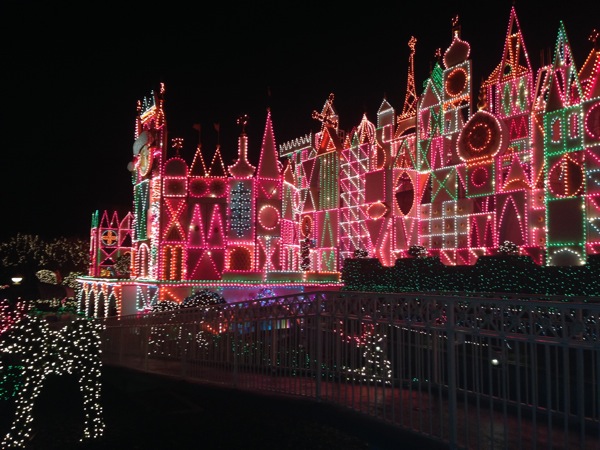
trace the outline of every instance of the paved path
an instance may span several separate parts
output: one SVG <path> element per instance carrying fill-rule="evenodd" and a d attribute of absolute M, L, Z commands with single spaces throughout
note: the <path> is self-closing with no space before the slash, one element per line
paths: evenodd
<path fill-rule="evenodd" d="M 581 424 L 575 423 L 566 424 L 561 420 L 530 420 L 526 411 L 507 408 L 492 408 L 487 399 L 468 399 L 459 397 L 456 418 L 459 448 L 483 450 L 509 449 L 580 450 L 600 450 L 600 429 L 598 424 L 586 424 L 587 436 L 580 436 Z M 418 436 L 437 436 L 441 442 L 449 442 L 449 408 L 447 399 L 436 392 L 434 396 L 416 389 L 369 386 L 357 384 L 344 384 L 322 381 L 320 388 L 321 403 L 343 411 L 356 413 L 363 419 L 389 425 L 391 436 L 396 432 L 395 442 L 403 442 L 406 433 Z M 190 366 L 184 373 L 179 361 L 167 361 L 149 360 L 147 368 L 148 372 L 194 383 L 199 383 L 222 387 L 236 386 L 239 391 L 289 397 L 299 400 L 306 399 L 316 404 L 317 387 L 314 377 L 287 377 L 275 374 L 259 373 L 235 373 L 226 368 Z"/>

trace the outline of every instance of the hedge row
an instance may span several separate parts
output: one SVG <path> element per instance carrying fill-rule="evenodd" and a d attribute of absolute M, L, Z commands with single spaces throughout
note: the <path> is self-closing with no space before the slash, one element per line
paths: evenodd
<path fill-rule="evenodd" d="M 511 255 L 496 255 L 494 256 L 481 256 L 473 266 L 453 266 L 445 265 L 436 257 L 398 259 L 393 267 L 383 267 L 376 258 L 351 258 L 344 261 L 342 276 L 345 291 L 403 292 L 426 292 L 437 291 L 521 293 L 551 295 L 588 296 L 600 296 L 600 255 L 589 255 L 587 264 L 580 266 L 539 266 L 529 256 Z"/>

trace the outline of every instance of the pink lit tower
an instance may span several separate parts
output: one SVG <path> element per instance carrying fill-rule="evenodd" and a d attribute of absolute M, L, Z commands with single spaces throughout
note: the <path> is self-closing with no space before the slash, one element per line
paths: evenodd
<path fill-rule="evenodd" d="M 266 290 L 274 294 L 340 286 L 336 264 L 325 263 L 329 274 L 324 283 L 318 277 L 307 278 L 307 272 L 298 266 L 299 249 L 292 219 L 283 220 L 284 167 L 279 160 L 270 109 L 267 112 L 264 133 L 257 166 L 250 163 L 248 157 L 249 140 L 246 131 L 248 116 L 237 119 L 241 130 L 238 142 L 238 158 L 232 165 L 225 167 L 218 144 L 208 166 L 199 142 L 190 165 L 180 156 L 184 143 L 182 138 L 168 138 L 164 108 L 165 86 L 161 85 L 160 90 L 138 104 L 133 147 L 133 160 L 130 164 L 133 188 L 133 212 L 121 223 L 116 223 L 116 214 L 110 222 L 106 212 L 92 229 L 91 252 L 94 257 L 88 278 L 83 283 L 82 308 L 91 316 L 105 316 L 108 310 L 122 314 L 131 314 L 146 310 L 159 301 L 181 302 L 198 289 L 209 289 L 220 293 L 229 301 L 247 300 Z M 111 257 L 126 252 L 131 255 L 130 274 L 121 278 L 109 270 L 114 263 Z M 330 240 L 319 255 L 334 248 L 336 243 Z M 315 266 L 310 273 L 317 273 L 319 269 Z M 124 242 L 131 246 L 124 249 Z"/>

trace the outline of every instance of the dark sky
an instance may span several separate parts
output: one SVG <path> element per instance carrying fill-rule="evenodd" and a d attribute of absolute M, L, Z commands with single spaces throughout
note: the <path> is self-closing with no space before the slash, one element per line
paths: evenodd
<path fill-rule="evenodd" d="M 331 91 L 342 128 L 348 130 L 359 123 L 364 112 L 375 123 L 377 109 L 385 97 L 399 113 L 404 103 L 410 36 L 416 36 L 415 75 L 418 93 L 431 68 L 436 48 L 446 49 L 451 41 L 451 19 L 458 14 L 462 28 L 461 38 L 471 44 L 475 89 L 501 60 L 512 0 L 421 2 L 368 2 L 360 3 L 260 2 L 260 7 L 247 2 L 242 6 L 225 2 L 170 2 L 142 10 L 151 3 L 105 2 L 55 2 L 3 0 L 0 5 L 2 162 L 0 166 L 0 240 L 21 233 L 38 234 L 43 237 L 78 236 L 87 239 L 92 212 L 105 209 L 123 212 L 131 210 L 132 190 L 127 164 L 131 160 L 136 104 L 165 82 L 165 106 L 170 137 L 184 137 L 183 157 L 190 161 L 199 138 L 192 124 L 201 123 L 201 138 L 205 159 L 212 160 L 217 139 L 214 123 L 220 123 L 220 142 L 226 165 L 231 163 L 237 151 L 237 116 L 248 114 L 249 160 L 256 165 L 268 106 L 271 110 L 277 145 L 319 129 L 319 123 L 310 117 L 313 110 L 320 110 Z M 571 0 L 558 9 L 555 2 L 526 1 L 514 3 L 533 68 L 539 68 L 541 51 L 554 49 L 560 20 L 564 22 L 579 68 L 592 46 L 587 38 L 593 29 L 600 27 L 600 6 L 586 0 Z"/>

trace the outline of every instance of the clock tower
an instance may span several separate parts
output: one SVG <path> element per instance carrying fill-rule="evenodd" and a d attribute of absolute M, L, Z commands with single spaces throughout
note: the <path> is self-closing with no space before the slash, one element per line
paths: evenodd
<path fill-rule="evenodd" d="M 158 249 L 160 232 L 160 209 L 162 176 L 160 168 L 164 157 L 167 136 L 165 115 L 163 109 L 165 85 L 161 84 L 159 92 L 153 92 L 150 98 L 145 98 L 142 102 L 138 102 L 135 129 L 135 140 L 133 146 L 133 160 L 131 165 L 134 196 L 134 209 L 132 267 L 132 277 L 156 279 L 158 275 L 159 255 Z"/>

